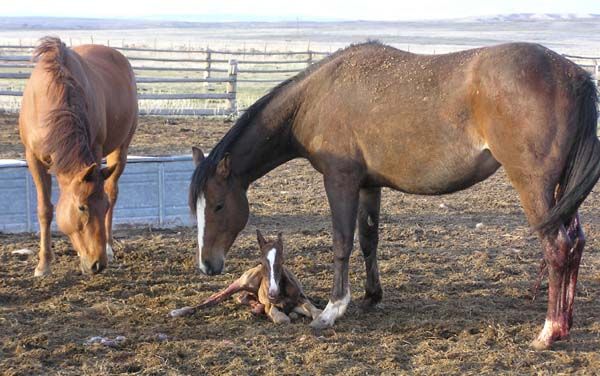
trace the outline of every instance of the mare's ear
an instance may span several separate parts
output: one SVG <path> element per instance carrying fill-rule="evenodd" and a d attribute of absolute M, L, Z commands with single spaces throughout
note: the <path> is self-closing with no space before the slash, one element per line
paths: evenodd
<path fill-rule="evenodd" d="M 199 165 L 205 157 L 201 149 L 193 146 L 192 149 L 192 155 L 195 166 Z"/>
<path fill-rule="evenodd" d="M 228 178 L 230 174 L 231 170 L 230 165 L 230 154 L 226 153 L 219 163 L 218 163 L 216 171 L 219 176 L 223 178 Z"/>
<path fill-rule="evenodd" d="M 115 170 L 116 169 L 116 165 L 111 166 L 107 167 L 101 169 L 101 173 L 103 177 L 105 180 L 109 178 Z"/>
<path fill-rule="evenodd" d="M 256 230 L 257 236 L 257 240 L 259 244 L 259 246 L 261 250 L 262 251 L 266 243 L 266 241 L 259 229 Z"/>
<path fill-rule="evenodd" d="M 80 182 L 90 182 L 94 180 L 94 176 L 95 172 L 98 167 L 99 166 L 95 163 L 94 163 L 89 166 L 83 169 L 83 171 L 78 174 L 78 178 Z"/>

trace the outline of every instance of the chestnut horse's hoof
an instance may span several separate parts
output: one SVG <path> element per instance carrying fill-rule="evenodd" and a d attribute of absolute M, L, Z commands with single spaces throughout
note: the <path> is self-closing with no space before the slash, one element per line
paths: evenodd
<path fill-rule="evenodd" d="M 42 277 L 50 275 L 51 273 L 50 267 L 48 266 L 41 267 L 38 265 L 35 270 L 34 273 L 34 277 Z"/>

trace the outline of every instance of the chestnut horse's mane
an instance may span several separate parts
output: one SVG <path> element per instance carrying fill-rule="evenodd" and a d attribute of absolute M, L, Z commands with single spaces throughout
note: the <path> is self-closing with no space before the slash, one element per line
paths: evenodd
<path fill-rule="evenodd" d="M 45 69 L 50 74 L 51 80 L 48 85 L 48 96 L 58 98 L 58 106 L 50 111 L 44 120 L 44 124 L 48 129 L 48 134 L 41 150 L 42 155 L 52 155 L 51 170 L 56 173 L 71 173 L 82 166 L 92 164 L 94 160 L 90 147 L 91 138 L 87 104 L 84 91 L 81 85 L 73 75 L 68 65 L 69 55 L 72 53 L 60 39 L 55 37 L 43 37 L 34 52 L 34 60 L 45 63 Z"/>

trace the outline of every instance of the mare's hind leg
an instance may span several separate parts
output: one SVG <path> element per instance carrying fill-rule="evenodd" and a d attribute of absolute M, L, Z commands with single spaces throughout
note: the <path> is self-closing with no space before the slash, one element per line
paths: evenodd
<path fill-rule="evenodd" d="M 538 350 L 550 348 L 553 343 L 568 336 L 572 320 L 573 307 L 578 270 L 585 241 L 577 214 L 571 220 L 566 228 L 562 224 L 550 233 L 538 233 L 543 249 L 545 262 L 548 268 L 548 303 L 545 324 L 543 328 L 531 345 Z M 537 225 L 546 217 L 554 200 L 555 186 L 548 183 L 548 177 L 524 173 L 520 170 L 514 170 L 505 166 L 509 178 L 519 193 L 524 210 L 531 226 Z M 537 171 L 544 172 L 543 168 L 530 167 L 530 171 Z"/>
<path fill-rule="evenodd" d="M 108 260 L 111 263 L 114 257 L 113 246 L 112 226 L 114 209 L 118 195 L 118 180 L 126 167 L 127 149 L 126 145 L 118 148 L 106 157 L 107 165 L 110 168 L 114 168 L 113 172 L 110 175 L 104 182 L 104 189 L 108 199 L 109 206 L 105 218 L 106 238 L 107 240 L 106 249 Z"/>
<path fill-rule="evenodd" d="M 381 301 L 383 292 L 381 287 L 377 259 L 378 233 L 381 193 L 381 188 L 362 188 L 359 195 L 358 222 L 359 243 L 364 256 L 366 271 L 365 296 L 362 303 L 364 307 L 374 306 Z"/>
<path fill-rule="evenodd" d="M 585 243 L 585 239 L 577 213 L 570 222 L 567 228 L 561 225 L 556 235 L 544 237 L 542 241 L 544 245 L 544 253 L 545 261 L 548 267 L 548 306 L 545 323 L 543 328 L 537 337 L 532 343 L 532 347 L 539 350 L 548 349 L 555 341 L 567 338 L 573 322 L 573 308 L 579 267 Z"/>
<path fill-rule="evenodd" d="M 50 227 L 53 216 L 53 206 L 51 200 L 51 177 L 46 168 L 28 149 L 26 152 L 26 159 L 36 187 L 37 195 L 37 208 L 38 220 L 40 228 L 40 241 L 39 262 L 34 272 L 34 276 L 38 277 L 50 274 L 50 264 L 53 258 L 51 243 L 51 236 Z"/>

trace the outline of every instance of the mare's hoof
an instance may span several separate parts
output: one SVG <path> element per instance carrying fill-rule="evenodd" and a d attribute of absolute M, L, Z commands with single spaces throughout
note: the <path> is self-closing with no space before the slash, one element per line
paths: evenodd
<path fill-rule="evenodd" d="M 329 321 L 331 320 L 326 320 L 322 318 L 321 319 L 321 315 L 315 319 L 310 323 L 310 327 L 314 329 L 320 330 L 329 328 L 333 326 L 333 322 Z"/>
<path fill-rule="evenodd" d="M 543 341 L 538 338 L 535 338 L 530 344 L 531 348 L 532 348 L 537 351 L 539 351 L 550 350 L 552 346 L 552 342 Z"/>

